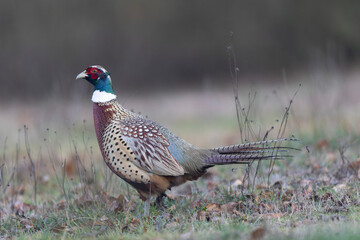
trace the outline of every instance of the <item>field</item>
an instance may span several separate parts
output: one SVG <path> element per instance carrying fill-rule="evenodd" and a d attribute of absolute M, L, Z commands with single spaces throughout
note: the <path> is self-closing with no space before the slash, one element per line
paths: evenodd
<path fill-rule="evenodd" d="M 243 177 L 247 171 L 246 166 L 228 166 L 214 167 L 200 180 L 188 183 L 169 192 L 163 207 L 152 205 L 148 219 L 143 217 L 143 204 L 136 192 L 107 169 L 100 154 L 93 128 L 90 92 L 79 91 L 79 95 L 66 100 L 53 99 L 36 103 L 0 103 L 1 126 L 0 131 L 0 184 L 0 238 L 37 239 L 62 238 L 123 239 L 358 239 L 360 232 L 360 167 L 359 148 L 360 124 L 359 71 L 344 73 L 326 71 L 319 71 L 305 76 L 290 77 L 291 83 L 284 77 L 281 83 L 267 84 L 240 85 L 240 102 L 246 111 L 249 107 L 249 97 L 256 96 L 250 108 L 249 119 L 251 130 L 244 130 L 251 140 L 262 138 L 267 130 L 274 126 L 274 130 L 270 131 L 269 138 L 276 138 L 284 115 L 295 92 L 298 91 L 290 108 L 284 136 L 289 137 L 294 136 L 300 140 L 289 145 L 301 150 L 290 152 L 294 157 L 277 161 L 269 174 L 269 163 L 264 161 L 258 169 L 255 163 L 251 167 L 249 177 Z M 202 89 L 166 93 L 128 94 L 117 93 L 119 100 L 125 107 L 139 111 L 151 119 L 159 122 L 181 137 L 198 146 L 206 148 L 240 143 L 240 138 L 232 88 L 205 85 Z"/>

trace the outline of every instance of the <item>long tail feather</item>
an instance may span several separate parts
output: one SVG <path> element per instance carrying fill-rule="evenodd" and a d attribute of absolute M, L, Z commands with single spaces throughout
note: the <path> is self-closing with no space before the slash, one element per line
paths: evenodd
<path fill-rule="evenodd" d="M 301 150 L 295 148 L 289 147 L 275 146 L 281 142 L 292 141 L 299 141 L 295 139 L 282 138 L 282 139 L 267 140 L 263 141 L 255 142 L 251 142 L 243 144 L 227 146 L 211 149 L 214 153 L 213 155 L 204 160 L 204 163 L 210 165 L 240 164 L 248 164 L 254 161 L 263 159 L 270 160 L 282 159 L 292 157 L 292 156 L 286 154 L 293 150 Z"/>
<path fill-rule="evenodd" d="M 211 149 L 221 154 L 228 153 L 239 153 L 252 150 L 263 150 L 267 149 L 268 150 L 272 150 L 276 151 L 277 150 L 284 149 L 299 150 L 299 149 L 288 147 L 273 146 L 269 146 L 269 144 L 274 144 L 279 142 L 292 141 L 299 141 L 295 139 L 289 139 L 285 138 L 281 139 L 270 140 L 255 142 L 251 142 L 243 144 L 227 146 Z"/>
<path fill-rule="evenodd" d="M 204 160 L 205 163 L 211 165 L 216 165 L 237 164 L 248 164 L 252 162 L 257 160 L 270 159 L 282 159 L 287 158 L 293 156 L 287 155 L 283 155 L 279 156 L 273 155 L 251 154 L 243 155 L 230 154 L 227 154 L 225 155 L 214 155 Z"/>

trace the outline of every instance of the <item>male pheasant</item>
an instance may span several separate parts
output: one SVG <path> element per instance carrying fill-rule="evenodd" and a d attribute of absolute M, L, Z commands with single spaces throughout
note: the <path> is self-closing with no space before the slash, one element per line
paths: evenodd
<path fill-rule="evenodd" d="M 119 104 L 113 91 L 110 75 L 103 67 L 95 65 L 89 67 L 78 75 L 75 79 L 85 79 L 94 85 L 94 91 L 92 96 L 94 123 L 97 138 L 102 155 L 106 164 L 113 172 L 135 188 L 145 203 L 145 215 L 148 215 L 150 200 L 152 196 L 158 197 L 164 195 L 165 191 L 182 184 L 189 180 L 196 180 L 205 173 L 208 168 L 215 165 L 234 164 L 247 164 L 255 160 L 277 158 L 273 153 L 276 147 L 266 145 L 283 139 L 273 140 L 222 147 L 211 149 L 201 149 L 176 136 L 169 130 L 157 123 L 126 109 Z"/>

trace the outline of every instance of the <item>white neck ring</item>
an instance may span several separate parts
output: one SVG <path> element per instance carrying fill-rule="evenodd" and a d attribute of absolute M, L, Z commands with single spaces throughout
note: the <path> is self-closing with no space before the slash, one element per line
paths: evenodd
<path fill-rule="evenodd" d="M 95 90 L 93 93 L 91 101 L 96 103 L 101 102 L 106 102 L 116 99 L 116 95 L 114 94 L 103 91 Z"/>

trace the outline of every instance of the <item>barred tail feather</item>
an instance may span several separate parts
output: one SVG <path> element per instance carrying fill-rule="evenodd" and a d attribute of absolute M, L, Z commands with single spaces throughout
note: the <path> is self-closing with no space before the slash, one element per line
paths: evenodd
<path fill-rule="evenodd" d="M 248 164 L 252 162 L 257 160 L 270 159 L 282 159 L 287 157 L 291 157 L 292 156 L 284 155 L 280 156 L 272 155 L 252 154 L 241 155 L 231 154 L 226 154 L 224 155 L 214 155 L 204 160 L 205 163 L 209 165 L 217 165 L 238 164 Z"/>
<path fill-rule="evenodd" d="M 237 164 L 248 164 L 254 161 L 266 159 L 267 160 L 282 159 L 287 158 L 292 156 L 288 155 L 284 155 L 291 150 L 299 150 L 299 149 L 288 147 L 276 146 L 276 144 L 280 142 L 291 141 L 297 141 L 296 139 L 292 139 L 282 138 L 283 139 L 268 140 L 248 143 L 236 145 L 226 146 L 212 149 L 213 155 L 204 160 L 204 163 L 208 165 L 214 165 Z"/>
<path fill-rule="evenodd" d="M 299 149 L 289 147 L 273 146 L 271 146 L 271 144 L 275 144 L 280 142 L 293 141 L 299 141 L 295 139 L 282 138 L 282 139 L 267 140 L 263 141 L 255 142 L 251 142 L 243 144 L 227 146 L 212 149 L 212 150 L 221 154 L 234 153 L 246 153 L 250 151 L 259 151 L 266 152 L 265 150 L 270 151 L 268 152 L 274 151 L 287 150 L 285 149 L 292 150 L 297 150 Z"/>

